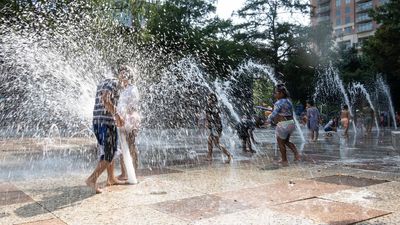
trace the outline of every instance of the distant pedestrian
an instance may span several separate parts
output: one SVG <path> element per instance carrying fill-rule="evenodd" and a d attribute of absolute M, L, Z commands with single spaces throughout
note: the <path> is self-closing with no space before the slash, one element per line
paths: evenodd
<path fill-rule="evenodd" d="M 319 132 L 319 127 L 320 115 L 319 111 L 317 107 L 315 107 L 314 102 L 311 100 L 307 102 L 307 127 L 309 131 L 309 135 L 310 141 L 312 141 L 314 142 L 318 140 Z"/>
<path fill-rule="evenodd" d="M 350 114 L 348 105 L 344 105 L 341 112 L 341 122 L 343 129 L 344 127 L 344 131 L 343 135 L 346 136 L 348 135 L 348 133 L 350 122 L 351 117 Z"/>
<path fill-rule="evenodd" d="M 362 114 L 364 117 L 364 125 L 366 129 L 366 133 L 369 134 L 371 134 L 373 125 L 373 121 L 375 117 L 375 113 L 373 109 L 368 105 L 367 104 L 364 108 L 363 106 Z"/>

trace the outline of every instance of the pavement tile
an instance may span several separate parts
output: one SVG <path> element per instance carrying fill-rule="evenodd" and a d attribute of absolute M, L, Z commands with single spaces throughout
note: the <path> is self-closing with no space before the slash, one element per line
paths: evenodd
<path fill-rule="evenodd" d="M 344 225 L 351 224 L 381 216 L 389 214 L 390 212 L 362 207 L 357 205 L 339 202 L 316 198 L 311 198 L 313 199 L 308 199 L 274 206 L 271 208 L 280 212 L 285 212 L 291 215 L 295 215 L 300 216 L 311 219 L 316 221 L 333 225 Z"/>
<path fill-rule="evenodd" d="M 143 176 L 149 176 L 165 174 L 176 173 L 182 173 L 183 171 L 172 169 L 164 168 L 160 168 L 154 167 L 152 168 L 148 168 L 138 169 L 136 172 L 136 174 L 138 177 Z"/>
<path fill-rule="evenodd" d="M 334 184 L 351 186 L 356 187 L 363 187 L 382 183 L 389 182 L 385 180 L 380 180 L 367 178 L 351 176 L 343 175 L 331 175 L 333 176 L 328 176 L 315 178 L 311 179 L 316 181 L 330 183 Z"/>
<path fill-rule="evenodd" d="M 18 203 L 12 205 L 0 206 L 0 224 L 8 225 L 15 224 L 30 222 L 34 221 L 45 220 L 55 218 L 49 211 L 45 209 L 40 205 L 35 202 L 29 202 L 27 203 Z"/>
<path fill-rule="evenodd" d="M 52 219 L 46 220 L 42 220 L 30 222 L 22 223 L 16 225 L 65 225 L 67 224 L 62 221 L 58 219 L 54 218 Z"/>
<path fill-rule="evenodd" d="M 223 198 L 213 195 L 203 195 L 190 198 L 183 199 L 157 203 L 149 206 L 159 211 L 173 215 L 177 217 L 191 221 L 207 218 L 213 217 L 218 215 L 232 213 L 243 210 L 253 208 L 248 205 L 243 204 L 236 201 L 223 199 Z"/>
<path fill-rule="evenodd" d="M 10 205 L 20 203 L 31 202 L 33 201 L 31 197 L 27 195 L 22 191 L 18 189 L 15 185 L 14 185 L 10 183 L 6 182 L 4 183 L 0 183 L 0 206 Z"/>
<path fill-rule="evenodd" d="M 337 201 L 349 203 L 356 204 L 371 208 L 383 210 L 387 210 L 395 212 L 400 212 L 400 182 L 389 182 L 371 186 L 351 189 L 347 190 L 340 191 L 335 193 L 323 195 L 321 198 Z"/>
<path fill-rule="evenodd" d="M 58 217 L 69 225 L 138 225 L 188 225 L 188 222 L 166 214 L 158 211 L 149 207 L 143 206 L 136 206 L 132 207 L 124 207 L 116 209 L 110 209 L 106 211 L 99 211 L 95 209 L 82 211 L 76 208 L 72 208 L 67 210 L 62 210 L 55 212 Z M 107 202 L 103 202 L 98 206 L 103 208 L 107 208 Z"/>
<path fill-rule="evenodd" d="M 257 208 L 240 211 L 234 213 L 219 215 L 214 217 L 202 219 L 194 222 L 193 225 L 208 225 L 212 224 L 219 225 L 281 225 L 316 225 L 318 224 L 309 219 L 296 216 L 289 215 L 285 213 L 278 212 L 268 208 L 263 207 L 261 208 Z"/>
<path fill-rule="evenodd" d="M 292 181 L 286 182 L 281 182 L 260 186 L 259 187 L 242 189 L 237 191 L 233 191 L 218 193 L 216 195 L 226 199 L 229 199 L 257 207 L 281 204 L 287 202 L 297 201 L 298 200 L 311 198 L 322 195 L 322 194 L 331 193 L 351 188 L 350 186 L 331 184 L 313 181 L 305 180 L 296 180 Z"/>

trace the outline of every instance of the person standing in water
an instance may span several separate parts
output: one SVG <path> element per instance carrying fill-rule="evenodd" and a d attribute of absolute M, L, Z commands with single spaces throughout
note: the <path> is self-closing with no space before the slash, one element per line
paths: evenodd
<path fill-rule="evenodd" d="M 320 114 L 318 108 L 314 106 L 314 102 L 312 100 L 307 102 L 307 127 L 309 130 L 310 141 L 312 141 L 314 142 L 318 140 L 319 132 L 319 126 Z"/>
<path fill-rule="evenodd" d="M 363 113 L 362 113 L 364 117 L 364 125 L 366 129 L 366 134 L 371 134 L 373 125 L 374 117 L 375 117 L 375 113 L 373 109 L 368 105 L 366 105 L 363 109 Z"/>
<path fill-rule="evenodd" d="M 236 129 L 239 137 L 242 141 L 242 149 L 244 153 L 250 152 L 251 153 L 256 153 L 256 151 L 252 149 L 252 142 L 256 143 L 253 132 L 255 128 L 255 124 L 248 116 L 244 115 L 241 120 L 236 126 Z"/>
<path fill-rule="evenodd" d="M 222 134 L 222 123 L 220 115 L 220 110 L 218 106 L 218 101 L 217 97 L 214 93 L 210 93 L 207 97 L 206 116 L 206 126 L 209 130 L 208 145 L 208 153 L 207 160 L 210 161 L 212 160 L 213 147 L 214 145 L 220 149 L 228 158 L 227 164 L 228 162 L 229 164 L 232 160 L 232 156 L 226 148 L 225 146 L 220 143 L 220 138 Z"/>
<path fill-rule="evenodd" d="M 129 78 L 125 67 L 120 67 L 117 74 L 117 78 L 105 79 L 97 86 L 95 104 L 93 112 L 93 130 L 97 140 L 99 153 L 100 153 L 100 160 L 92 174 L 86 179 L 86 185 L 92 188 L 98 193 L 102 193 L 102 189 L 96 184 L 98 178 L 107 168 L 107 185 L 113 185 L 126 184 L 126 182 L 120 181 L 114 176 L 114 160 L 117 149 L 117 127 L 121 127 L 124 126 L 124 120 L 117 111 L 117 103 L 120 95 L 120 91 L 127 86 Z"/>
<path fill-rule="evenodd" d="M 348 105 L 344 105 L 342 110 L 341 113 L 341 122 L 342 126 L 344 129 L 344 134 L 342 135 L 347 136 L 348 134 L 348 133 L 350 122 L 350 114 L 349 110 Z"/>
<path fill-rule="evenodd" d="M 290 141 L 290 137 L 296 128 L 295 123 L 293 116 L 293 106 L 289 99 L 289 93 L 286 88 L 283 84 L 278 84 L 275 88 L 274 96 L 277 100 L 275 103 L 273 113 L 268 117 L 267 122 L 270 123 L 277 123 L 275 133 L 281 156 L 280 164 L 281 163 L 286 166 L 288 163 L 286 151 L 286 146 L 290 148 L 294 154 L 295 158 L 295 161 L 299 161 L 301 157 L 297 150 L 296 146 Z"/>
<path fill-rule="evenodd" d="M 135 171 L 137 171 L 138 167 L 138 151 L 135 142 L 139 130 L 140 124 L 140 116 L 138 111 L 139 99 L 139 93 L 137 87 L 131 84 L 129 84 L 122 92 L 118 104 L 118 111 L 120 115 L 124 118 L 125 124 L 124 128 L 120 128 L 120 132 L 124 132 L 129 149 L 129 152 L 132 158 Z M 118 176 L 118 179 L 123 180 L 127 180 L 128 178 L 125 164 L 123 158 L 122 153 L 120 158 L 121 170 L 121 175 Z M 131 69 L 128 69 L 128 72 L 131 73 Z"/>

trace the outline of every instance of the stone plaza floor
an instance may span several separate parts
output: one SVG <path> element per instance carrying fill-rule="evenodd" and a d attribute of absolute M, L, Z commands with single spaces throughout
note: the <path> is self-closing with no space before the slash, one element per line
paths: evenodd
<path fill-rule="evenodd" d="M 167 163 L 163 166 L 154 167 L 142 164 L 141 169 L 137 170 L 139 184 L 107 187 L 103 194 L 96 194 L 84 185 L 84 181 L 96 165 L 95 154 L 82 154 L 86 151 L 72 146 L 93 145 L 84 140 L 67 141 L 59 144 L 60 148 L 53 148 L 47 152 L 43 153 L 35 140 L 26 142 L 6 140 L 0 141 L 0 224 L 50 225 L 73 224 L 169 224 L 173 225 L 188 224 L 335 224 L 400 224 L 400 153 L 391 146 L 390 132 L 382 132 L 365 137 L 361 134 L 357 137 L 344 138 L 337 134 L 332 137 L 320 137 L 318 142 L 314 143 L 297 144 L 302 153 L 302 161 L 283 167 L 275 163 L 279 157 L 275 144 L 261 138 L 266 132 L 258 129 L 256 136 L 262 142 L 257 147 L 258 152 L 254 155 L 240 154 L 240 146 L 237 146 L 233 163 L 225 165 L 218 150 L 214 150 L 214 162 L 205 162 L 206 146 L 197 151 L 196 160 L 185 162 Z M 288 151 L 289 159 L 293 160 L 293 155 Z M 104 185 L 105 175 L 100 180 Z M 63 152 L 59 149 L 70 149 Z"/>

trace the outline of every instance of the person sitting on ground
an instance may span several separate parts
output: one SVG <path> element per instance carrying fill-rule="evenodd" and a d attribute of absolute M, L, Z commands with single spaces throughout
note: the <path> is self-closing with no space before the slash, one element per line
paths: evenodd
<path fill-rule="evenodd" d="M 255 125 L 253 121 L 246 116 L 244 115 L 241 120 L 236 126 L 237 132 L 239 137 L 242 141 L 242 146 L 243 152 L 247 152 L 256 153 L 256 151 L 252 149 L 252 140 L 254 144 L 256 142 L 254 138 L 253 132 L 255 128 Z"/>
<path fill-rule="evenodd" d="M 341 113 L 341 120 L 342 126 L 344 129 L 344 134 L 342 135 L 347 136 L 348 136 L 348 132 L 350 124 L 350 120 L 351 118 L 348 105 L 344 105 L 342 110 Z"/>
<path fill-rule="evenodd" d="M 222 134 L 222 123 L 220 114 L 220 110 L 218 106 L 218 101 L 217 97 L 214 93 L 210 93 L 207 97 L 207 106 L 205 111 L 206 113 L 206 126 L 209 130 L 208 145 L 208 151 L 207 160 L 210 161 L 212 160 L 213 147 L 214 145 L 220 149 L 228 158 L 227 164 L 228 163 L 230 163 L 232 159 L 232 156 L 226 148 L 225 146 L 220 143 L 220 138 Z"/>
<path fill-rule="evenodd" d="M 337 132 L 337 119 L 338 118 L 334 117 L 330 119 L 328 123 L 324 126 L 324 131 L 326 132 L 326 136 L 332 136 L 332 132 Z"/>

